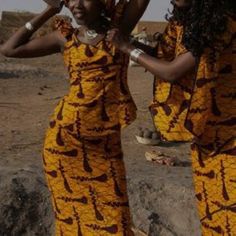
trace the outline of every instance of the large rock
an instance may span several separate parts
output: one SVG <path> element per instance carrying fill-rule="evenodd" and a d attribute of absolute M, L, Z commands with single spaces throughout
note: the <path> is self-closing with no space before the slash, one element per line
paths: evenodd
<path fill-rule="evenodd" d="M 142 166 L 143 170 L 132 174 L 128 179 L 128 183 L 130 203 L 134 223 L 136 228 L 140 229 L 149 236 L 200 236 L 200 226 L 196 210 L 195 203 L 194 193 L 192 185 L 191 169 L 189 167 L 185 169 L 181 167 L 172 167 L 168 168 L 163 166 L 159 167 L 146 164 Z M 182 169 L 183 174 L 179 175 L 178 172 Z"/>
<path fill-rule="evenodd" d="M 51 207 L 49 193 L 44 180 L 43 174 L 39 172 L 37 167 L 32 166 L 32 167 L 16 170 L 10 170 L 1 168 L 0 181 L 0 187 L 1 191 L 0 198 L 0 236 L 47 236 L 52 235 L 53 225 L 53 215 Z"/>

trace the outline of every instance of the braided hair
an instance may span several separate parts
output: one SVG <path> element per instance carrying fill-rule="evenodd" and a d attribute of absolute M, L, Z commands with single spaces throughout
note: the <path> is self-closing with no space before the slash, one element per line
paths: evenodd
<path fill-rule="evenodd" d="M 203 52 L 205 48 L 213 48 L 217 40 L 227 29 L 227 24 L 229 15 L 235 18 L 236 12 L 235 2 L 232 2 L 236 0 L 192 0 L 190 6 L 182 8 L 178 7 L 173 3 L 173 11 L 168 15 L 166 17 L 169 22 L 174 21 L 183 26 L 184 28 L 184 32 L 182 42 L 186 49 L 192 52 L 194 56 L 199 57 Z"/>

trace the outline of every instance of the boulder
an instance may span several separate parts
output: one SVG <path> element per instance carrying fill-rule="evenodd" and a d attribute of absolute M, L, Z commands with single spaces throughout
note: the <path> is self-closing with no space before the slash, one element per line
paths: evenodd
<path fill-rule="evenodd" d="M 1 191 L 0 198 L 0 236 L 47 236 L 52 235 L 53 227 L 53 212 L 51 206 L 49 192 L 45 184 L 45 181 L 43 173 L 39 172 L 37 166 L 33 166 L 28 168 L 24 168 L 17 170 L 1 168 L 0 175 L 0 187 Z"/>
<path fill-rule="evenodd" d="M 183 176 L 178 176 L 174 173 L 168 174 L 169 168 L 161 166 L 166 170 L 162 171 L 158 168 L 149 166 L 148 169 L 144 167 L 144 171 L 139 173 L 128 179 L 128 183 L 130 206 L 132 212 L 133 220 L 135 227 L 150 236 L 200 236 L 200 224 L 196 209 L 194 193 L 192 183 L 191 174 Z M 161 176 L 160 172 L 167 173 Z M 192 170 L 185 170 L 190 173 Z"/>

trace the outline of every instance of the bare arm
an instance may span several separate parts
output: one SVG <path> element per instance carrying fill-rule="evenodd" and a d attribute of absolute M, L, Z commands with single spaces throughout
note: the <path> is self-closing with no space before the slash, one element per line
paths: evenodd
<path fill-rule="evenodd" d="M 56 9 L 49 6 L 43 12 L 32 19 L 31 22 L 35 30 L 30 31 L 25 28 L 25 26 L 21 27 L 11 38 L 0 47 L 0 53 L 8 57 L 26 58 L 29 57 L 36 57 L 48 55 L 55 53 L 60 52 L 63 42 L 64 38 L 60 33 L 56 31 L 43 37 L 35 39 L 31 39 L 32 35 L 38 29 L 50 18 L 60 11 L 60 9 Z"/>
<path fill-rule="evenodd" d="M 151 0 L 130 0 L 125 10 L 123 18 L 121 24 L 120 29 L 123 34 L 128 35 L 130 34 L 142 16 L 148 5 L 150 1 Z"/>
<path fill-rule="evenodd" d="M 174 81 L 179 79 L 186 75 L 187 73 L 194 70 L 196 63 L 196 59 L 192 54 L 191 52 L 187 52 L 175 58 L 174 60 L 170 62 L 158 59 L 147 54 L 142 54 L 138 59 L 138 63 L 153 74 L 164 80 L 171 82 L 175 82 Z M 128 53 L 130 52 L 130 49 L 125 52 Z"/>
<path fill-rule="evenodd" d="M 161 60 L 146 53 L 141 54 L 138 58 L 138 63 L 157 77 L 170 82 L 173 82 L 178 79 L 184 76 L 189 72 L 194 70 L 196 63 L 196 59 L 192 54 L 191 52 L 187 52 L 177 57 L 171 61 Z M 133 45 L 132 45 L 127 41 L 125 39 L 119 32 L 116 28 L 113 30 L 109 31 L 107 36 L 107 40 L 112 42 L 116 47 L 125 53 L 129 55 L 130 55 L 131 51 L 137 48 Z"/>

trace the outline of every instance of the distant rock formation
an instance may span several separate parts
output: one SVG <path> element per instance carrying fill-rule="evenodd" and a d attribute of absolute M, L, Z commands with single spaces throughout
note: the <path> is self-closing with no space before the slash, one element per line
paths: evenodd
<path fill-rule="evenodd" d="M 6 40 L 19 28 L 29 21 L 36 15 L 35 13 L 27 12 L 19 12 L 3 11 L 2 14 L 2 18 L 0 22 L 0 44 L 4 42 Z M 61 17 L 66 19 L 69 20 L 69 16 L 60 15 L 52 18 L 42 27 L 36 32 L 34 36 L 42 36 L 52 31 L 55 18 L 56 17 Z"/>

